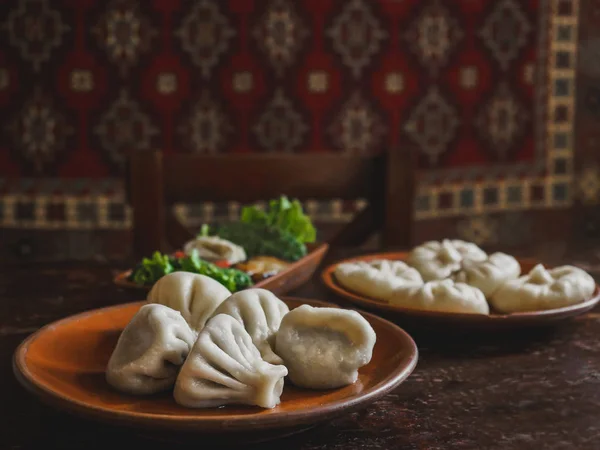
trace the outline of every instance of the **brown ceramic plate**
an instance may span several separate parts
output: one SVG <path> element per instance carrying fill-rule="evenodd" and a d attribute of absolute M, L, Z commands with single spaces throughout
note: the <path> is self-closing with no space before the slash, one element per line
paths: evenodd
<path fill-rule="evenodd" d="M 328 245 L 324 243 L 309 246 L 309 253 L 303 258 L 293 263 L 285 270 L 254 285 L 255 288 L 262 288 L 270 290 L 278 295 L 284 294 L 298 287 L 308 281 L 315 271 L 323 259 L 328 249 Z M 129 288 L 144 291 L 149 291 L 152 286 L 141 286 L 128 280 L 132 270 L 129 270 L 116 275 L 113 282 L 120 287 Z"/>
<path fill-rule="evenodd" d="M 26 339 L 16 350 L 13 362 L 14 372 L 23 386 L 46 402 L 78 415 L 119 424 L 154 430 L 203 433 L 225 439 L 233 434 L 244 439 L 266 439 L 299 431 L 343 413 L 359 409 L 390 392 L 406 379 L 414 369 L 418 358 L 417 347 L 409 335 L 396 325 L 371 314 L 363 314 L 373 327 L 378 337 L 371 362 L 360 370 L 357 382 L 350 386 L 334 390 L 320 391 L 300 389 L 286 383 L 281 404 L 271 410 L 264 410 L 257 407 L 227 407 L 208 409 L 187 409 L 176 404 L 170 393 L 143 397 L 131 396 L 117 392 L 106 383 L 104 373 L 109 358 L 122 330 L 143 303 L 138 302 L 90 311 L 61 320 L 44 327 Z M 317 301 L 289 298 L 283 298 L 291 309 L 305 303 L 315 306 L 336 306 Z"/>
<path fill-rule="evenodd" d="M 338 283 L 335 277 L 335 269 L 338 264 L 355 261 L 368 261 L 376 259 L 403 260 L 407 258 L 408 252 L 394 252 L 365 255 L 340 261 L 327 267 L 322 274 L 322 278 L 327 288 L 344 298 L 367 309 L 380 312 L 404 315 L 429 321 L 434 321 L 460 325 L 468 325 L 488 327 L 509 327 L 535 325 L 541 325 L 583 314 L 593 308 L 600 300 L 600 292 L 596 290 L 596 295 L 591 299 L 582 303 L 561 308 L 532 312 L 505 314 L 492 312 L 488 315 L 430 311 L 426 311 L 396 306 L 366 297 L 358 293 L 349 290 Z M 529 259 L 519 259 L 522 268 L 522 272 L 527 273 L 538 263 Z"/>

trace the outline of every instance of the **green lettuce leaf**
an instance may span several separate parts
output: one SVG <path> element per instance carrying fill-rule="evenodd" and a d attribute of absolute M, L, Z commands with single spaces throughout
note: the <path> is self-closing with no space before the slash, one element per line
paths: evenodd
<path fill-rule="evenodd" d="M 130 278 L 134 283 L 142 285 L 152 285 L 163 276 L 174 271 L 182 271 L 200 274 L 207 276 L 214 279 L 223 285 L 232 292 L 235 292 L 250 287 L 253 283 L 250 275 L 242 271 L 231 268 L 221 268 L 207 261 L 201 259 L 195 250 L 191 255 L 187 255 L 181 258 L 176 258 L 156 252 L 151 259 L 145 258 L 134 270 Z"/>
<path fill-rule="evenodd" d="M 159 252 L 155 252 L 151 258 L 144 258 L 140 264 L 133 271 L 131 278 L 136 284 L 145 285 L 152 284 L 165 275 L 173 272 L 174 268 L 168 255 L 164 255 Z"/>
<path fill-rule="evenodd" d="M 316 238 L 316 231 L 309 217 L 303 211 L 301 203 L 297 200 L 290 201 L 286 196 L 282 196 L 278 199 L 271 200 L 266 211 L 262 211 L 255 206 L 247 206 L 242 209 L 241 218 L 241 222 L 277 228 L 291 235 L 297 240 L 302 243 L 307 243 L 314 242 Z"/>

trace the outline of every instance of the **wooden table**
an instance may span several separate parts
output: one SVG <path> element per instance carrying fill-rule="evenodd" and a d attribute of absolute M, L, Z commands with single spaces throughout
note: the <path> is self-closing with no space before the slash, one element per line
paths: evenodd
<path fill-rule="evenodd" d="M 414 374 L 394 392 L 362 411 L 344 416 L 298 436 L 255 446 L 261 449 L 456 449 L 600 449 L 600 309 L 555 328 L 493 334 L 471 334 L 450 335 L 445 332 L 409 328 L 420 349 L 420 361 Z M 81 311 L 140 299 L 138 294 L 116 289 L 111 282 L 115 267 L 89 263 L 2 267 L 0 272 L 0 403 L 2 410 L 0 424 L 0 448 L 18 449 L 57 448 L 90 450 L 129 446 L 133 448 L 180 448 L 148 440 L 129 431 L 66 415 L 44 406 L 21 387 L 12 374 L 11 359 L 14 349 L 24 337 L 46 323 Z M 333 301 L 337 300 L 315 280 L 291 294 Z M 328 262 L 353 252 L 335 252 L 328 256 Z M 188 448 L 207 449 L 200 440 Z"/>

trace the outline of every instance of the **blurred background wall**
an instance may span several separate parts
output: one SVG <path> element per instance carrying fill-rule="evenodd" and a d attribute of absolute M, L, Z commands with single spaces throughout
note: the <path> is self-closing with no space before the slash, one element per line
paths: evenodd
<path fill-rule="evenodd" d="M 487 245 L 521 246 L 532 241 L 549 242 L 584 236 L 596 238 L 600 224 L 600 151 L 600 1 L 560 0 L 226 0 L 147 0 L 6 0 L 0 3 L 0 230 L 3 254 L 48 251 L 53 245 L 74 252 L 124 251 L 118 232 L 126 234 L 132 217 L 124 199 L 123 176 L 128 150 L 160 148 L 165 152 L 237 153 L 372 152 L 418 150 L 421 177 L 416 205 L 417 240 L 455 236 Z M 361 202 L 307 202 L 307 210 L 321 222 L 344 221 L 365 204 Z M 236 216 L 240 205 L 179 205 L 178 212 L 192 224 Z M 50 243 L 38 238 L 48 232 L 59 233 L 63 243 Z"/>

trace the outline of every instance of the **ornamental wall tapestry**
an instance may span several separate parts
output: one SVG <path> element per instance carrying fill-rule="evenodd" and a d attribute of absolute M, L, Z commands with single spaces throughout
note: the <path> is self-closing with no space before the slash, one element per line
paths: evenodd
<path fill-rule="evenodd" d="M 598 28 L 598 1 L 582 2 L 590 11 L 580 11 L 580 0 L 226 0 L 110 0 L 7 0 L 0 4 L 0 168 L 2 196 L 0 223 L 8 227 L 23 223 L 40 227 L 128 227 L 129 216 L 120 179 L 128 150 L 161 148 L 164 152 L 228 153 L 257 152 L 339 152 L 366 153 L 417 148 L 423 175 L 417 202 L 417 220 L 423 221 L 425 233 L 433 222 L 452 228 L 448 232 L 481 241 L 494 239 L 507 227 L 527 229 L 536 219 L 519 211 L 534 209 L 546 213 L 574 206 L 578 192 L 594 204 L 600 189 L 597 165 L 588 163 L 581 184 L 572 184 L 577 167 L 574 128 L 577 48 L 580 16 L 583 36 Z M 360 200 L 351 205 L 332 203 L 333 213 L 341 215 L 360 205 Z M 588 62 L 587 73 L 598 75 L 600 64 Z M 597 50 L 581 47 L 590 54 Z"/>

